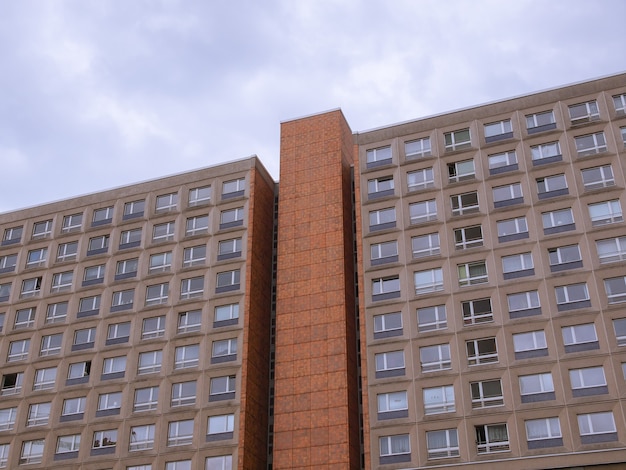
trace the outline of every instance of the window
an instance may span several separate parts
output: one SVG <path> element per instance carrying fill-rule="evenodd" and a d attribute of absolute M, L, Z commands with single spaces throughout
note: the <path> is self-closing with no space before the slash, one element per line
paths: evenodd
<path fill-rule="evenodd" d="M 36 440 L 24 441 L 22 445 L 19 462 L 20 465 L 41 463 L 43 455 L 45 440 L 43 439 L 34 439 Z"/>
<path fill-rule="evenodd" d="M 438 414 L 441 413 L 456 412 L 455 403 L 454 387 L 450 385 L 441 386 L 428 388 L 424 388 L 423 391 L 424 411 L 426 415 Z"/>
<path fill-rule="evenodd" d="M 475 427 L 476 434 L 477 450 L 478 454 L 501 452 L 509 450 L 509 445 L 507 425 L 505 424 L 494 424 L 492 425 L 481 425 Z"/>
<path fill-rule="evenodd" d="M 118 261 L 116 265 L 116 269 L 115 280 L 128 279 L 136 276 L 138 268 L 138 258 L 132 258 L 134 259 L 129 259 Z"/>
<path fill-rule="evenodd" d="M 37 310 L 33 307 L 30 308 L 20 309 L 16 311 L 14 327 L 15 330 L 29 328 L 33 326 L 35 321 L 36 311 Z"/>
<path fill-rule="evenodd" d="M 171 264 L 172 252 L 165 252 L 151 255 L 149 261 L 149 273 L 151 274 L 157 272 L 165 272 L 171 270 Z"/>
<path fill-rule="evenodd" d="M 523 292 L 508 294 L 507 298 L 509 313 L 511 318 L 518 318 L 528 316 L 541 314 L 541 309 L 538 291 L 526 291 L 528 292 Z"/>
<path fill-rule="evenodd" d="M 512 183 L 514 184 L 505 185 L 493 188 L 494 207 L 497 208 L 523 203 L 523 197 L 522 188 L 520 183 Z"/>
<path fill-rule="evenodd" d="M 0 395 L 5 396 L 16 395 L 20 393 L 22 388 L 23 380 L 23 372 L 16 373 L 2 374 L 2 381 Z"/>
<path fill-rule="evenodd" d="M 595 327 L 596 326 L 592 323 L 561 327 L 565 351 L 567 353 L 599 349 L 599 345 Z"/>
<path fill-rule="evenodd" d="M 133 308 L 134 294 L 134 289 L 128 289 L 121 291 L 113 292 L 111 308 L 111 311 L 117 311 L 129 309 Z"/>
<path fill-rule="evenodd" d="M 77 397 L 73 398 L 68 398 L 63 401 L 63 407 L 62 412 L 61 421 L 75 420 L 79 420 L 83 418 L 85 407 L 86 401 L 86 397 Z"/>
<path fill-rule="evenodd" d="M 9 449 L 10 448 L 9 444 L 0 444 L 0 468 L 4 468 L 6 467 L 8 463 Z"/>
<path fill-rule="evenodd" d="M 502 406 L 504 403 L 501 381 L 499 378 L 494 380 L 488 380 L 470 383 L 470 387 L 472 403 L 472 408 L 485 408 L 497 406 Z"/>
<path fill-rule="evenodd" d="M 561 432 L 559 418 L 557 417 L 551 417 L 549 418 L 545 418 L 529 420 L 525 420 L 525 424 L 527 439 L 527 444 L 529 449 L 542 448 L 556 446 L 562 446 L 563 442 Z"/>
<path fill-rule="evenodd" d="M 620 130 L 621 134 L 621 138 L 624 144 L 626 145 L 626 127 L 621 127 Z"/>
<path fill-rule="evenodd" d="M 145 205 L 145 200 L 139 200 L 125 203 L 124 207 L 123 218 L 125 220 L 129 219 L 142 217 L 144 215 Z"/>
<path fill-rule="evenodd" d="M 202 297 L 204 289 L 204 276 L 194 277 L 195 278 L 183 279 L 181 282 L 181 292 L 180 296 L 181 300 Z"/>
<path fill-rule="evenodd" d="M 401 351 L 394 351 L 375 354 L 376 378 L 384 378 L 401 376 L 405 374 L 405 365 L 404 352 L 400 350 Z"/>
<path fill-rule="evenodd" d="M 41 276 L 36 278 L 27 279 L 22 282 L 22 287 L 20 295 L 20 298 L 24 298 L 31 297 L 35 296 L 39 294 L 41 290 L 41 284 L 42 280 Z M 10 288 L 10 284 L 4 284 L 9 286 L 7 293 Z M 8 292 L 7 294 L 7 300 L 8 298 Z"/>
<path fill-rule="evenodd" d="M 586 283 L 579 283 L 577 284 L 573 284 L 555 287 L 555 292 L 557 303 L 557 307 L 559 311 L 569 310 L 578 308 L 582 308 L 591 306 L 591 303 Z"/>
<path fill-rule="evenodd" d="M 52 278 L 51 292 L 59 292 L 69 290 L 71 289 L 73 280 L 73 271 L 66 271 L 68 272 L 55 273 Z"/>
<path fill-rule="evenodd" d="M 107 207 L 99 209 L 94 210 L 93 215 L 92 222 L 92 226 L 104 225 L 110 223 L 113 217 L 114 208 L 112 207 Z"/>
<path fill-rule="evenodd" d="M 223 362 L 232 361 L 236 359 L 237 351 L 237 338 L 232 338 L 230 339 L 213 341 L 212 346 L 212 350 L 211 363 L 219 363 Z"/>
<path fill-rule="evenodd" d="M 193 311 L 181 312 L 178 316 L 178 326 L 177 333 L 185 333 L 199 331 L 201 330 L 202 310 L 194 310 Z M 239 304 L 234 304 L 237 305 L 237 309 Z"/>
<path fill-rule="evenodd" d="M 621 318 L 619 319 L 613 319 L 613 325 L 614 329 L 618 346 L 626 346 L 626 318 Z"/>
<path fill-rule="evenodd" d="M 157 408 L 158 402 L 159 386 L 152 386 L 154 387 L 141 388 L 135 390 L 133 410 L 134 412 L 138 412 L 154 410 Z"/>
<path fill-rule="evenodd" d="M 569 111 L 570 118 L 572 125 L 588 122 L 594 120 L 599 119 L 599 112 L 597 102 L 594 100 L 588 102 L 572 105 L 568 107 Z"/>
<path fill-rule="evenodd" d="M 547 343 L 545 333 L 542 329 L 537 331 L 532 331 L 523 333 L 513 334 L 513 342 L 516 359 L 525 359 L 539 357 L 548 355 Z"/>
<path fill-rule="evenodd" d="M 386 300 L 399 297 L 401 294 L 400 287 L 400 281 L 398 276 L 374 279 L 372 281 L 372 301 Z"/>
<path fill-rule="evenodd" d="M 243 207 L 225 210 L 220 213 L 220 229 L 224 229 L 243 225 L 244 213 Z"/>
<path fill-rule="evenodd" d="M 79 350 L 91 348 L 94 346 L 96 334 L 96 327 L 91 327 L 93 328 L 88 328 L 76 330 L 74 334 L 74 338 L 73 343 L 72 350 Z"/>
<path fill-rule="evenodd" d="M 79 307 L 77 315 L 78 318 L 94 315 L 98 315 L 100 304 L 101 298 L 100 294 L 95 296 L 92 296 L 81 298 L 79 302 Z"/>
<path fill-rule="evenodd" d="M 155 208 L 156 212 L 160 212 L 171 211 L 176 210 L 177 206 L 178 198 L 178 193 L 171 193 L 170 194 L 160 195 L 156 197 L 156 206 Z"/>
<path fill-rule="evenodd" d="M 14 426 L 16 418 L 17 412 L 17 407 L 10 408 L 0 409 L 0 431 L 12 430 Z"/>
<path fill-rule="evenodd" d="M 394 181 L 393 176 L 386 176 L 368 180 L 368 198 L 371 199 L 389 196 L 394 194 Z"/>
<path fill-rule="evenodd" d="M 142 332 L 141 339 L 149 339 L 156 338 L 164 336 L 165 332 L 166 322 L 166 318 L 163 314 L 163 316 L 151 317 L 144 319 L 142 325 Z"/>
<path fill-rule="evenodd" d="M 380 394 L 377 395 L 377 399 L 378 419 L 391 419 L 403 417 L 408 417 L 408 408 L 407 391 L 398 391 L 396 392 L 392 392 Z"/>
<path fill-rule="evenodd" d="M 431 155 L 431 143 L 429 137 L 425 137 L 416 140 L 405 142 L 405 155 L 408 160 L 412 159 L 423 158 L 427 157 Z"/>
<path fill-rule="evenodd" d="M 457 130 L 452 132 L 444 133 L 445 147 L 446 151 L 455 151 L 471 147 L 470 129 L 463 129 L 461 130 Z"/>
<path fill-rule="evenodd" d="M 45 264 L 47 257 L 47 248 L 40 248 L 42 249 L 31 250 L 28 252 L 27 257 L 26 267 L 28 268 L 41 266 Z"/>
<path fill-rule="evenodd" d="M 421 370 L 423 373 L 428 372 L 451 369 L 451 363 L 450 348 L 449 344 L 441 344 L 437 345 L 420 347 L 420 356 Z"/>
<path fill-rule="evenodd" d="M 545 235 L 553 234 L 573 230 L 575 229 L 575 224 L 572 209 L 570 208 L 569 208 L 542 213 L 542 222 Z"/>
<path fill-rule="evenodd" d="M 402 335 L 403 331 L 402 312 L 393 312 L 374 316 L 374 338 L 376 339 Z"/>
<path fill-rule="evenodd" d="M 431 188 L 435 186 L 434 182 L 434 178 L 433 167 L 407 172 L 407 186 L 409 191 L 414 191 L 422 189 Z"/>
<path fill-rule="evenodd" d="M 5 315 L 5 314 L 3 311 L 1 314 L 0 312 L 0 331 L 1 333 L 4 327 Z"/>
<path fill-rule="evenodd" d="M 560 175 L 555 175 L 537 179 L 538 194 L 539 200 L 568 194 L 568 190 L 566 178 L 564 174 L 558 174 Z"/>
<path fill-rule="evenodd" d="M 617 114 L 625 114 L 626 112 L 626 94 L 620 94 L 622 95 L 617 95 L 613 96 L 613 100 L 616 113 Z"/>
<path fill-rule="evenodd" d="M 141 243 L 142 231 L 141 227 L 136 229 L 134 229 L 121 232 L 120 242 L 119 249 L 125 249 L 140 246 Z"/>
<path fill-rule="evenodd" d="M 402 458 L 402 461 L 410 461 L 410 440 L 408 434 L 401 434 L 403 435 L 384 436 L 379 438 L 380 454 L 380 464 L 384 464 L 388 462 L 398 462 L 397 458 L 400 456 L 405 456 L 406 460 Z M 387 458 L 393 458 L 393 460 L 384 460 Z"/>
<path fill-rule="evenodd" d="M 581 437 L 581 443 L 585 444 L 603 442 L 616 441 L 618 437 L 615 424 L 613 413 L 610 411 L 584 414 L 577 415 L 578 424 Z"/>
<path fill-rule="evenodd" d="M 475 168 L 473 159 L 469 159 L 471 160 L 467 160 L 448 164 L 448 170 L 449 182 L 452 183 L 466 180 L 470 180 L 475 178 Z"/>
<path fill-rule="evenodd" d="M 184 249 L 183 256 L 183 267 L 188 267 L 200 265 L 204 265 L 206 262 L 206 245 L 200 245 L 196 246 L 190 247 Z"/>
<path fill-rule="evenodd" d="M 62 262 L 66 261 L 75 260 L 77 256 L 78 246 L 78 242 L 69 242 L 67 243 L 63 243 L 59 244 L 57 254 L 57 261 Z"/>
<path fill-rule="evenodd" d="M 5 302 L 9 300 L 11 288 L 11 283 L 3 283 L 5 284 L 0 284 L 0 302 Z M 22 296 L 24 295 L 24 284 L 23 284 L 21 297 Z M 39 285 L 41 281 L 39 277 Z M 38 288 L 37 291 L 38 293 Z"/>
<path fill-rule="evenodd" d="M 522 403 L 528 403 L 555 399 L 554 385 L 551 373 L 544 373 L 521 376 L 519 378 L 520 391 Z"/>
<path fill-rule="evenodd" d="M 586 190 L 591 190 L 609 187 L 615 185 L 615 180 L 611 164 L 607 165 L 585 169 L 581 171 L 583 183 Z"/>
<path fill-rule="evenodd" d="M 30 346 L 30 339 L 19 340 L 10 342 L 8 350 L 7 362 L 11 362 L 16 361 L 27 359 L 28 355 L 28 351 Z"/>
<path fill-rule="evenodd" d="M 208 433 L 207 431 L 208 436 L 213 435 L 213 438 L 222 439 L 232 438 L 232 434 L 234 430 L 234 414 L 223 415 L 209 416 L 208 419 Z M 216 435 L 222 435 L 220 436 L 214 436 Z"/>
<path fill-rule="evenodd" d="M 166 241 L 170 241 L 174 239 L 175 231 L 175 221 L 154 225 L 153 230 L 153 234 L 152 241 L 156 243 Z"/>
<path fill-rule="evenodd" d="M 138 374 L 140 375 L 160 372 L 162 363 L 162 350 L 158 350 L 156 351 L 151 351 L 139 353 L 138 362 Z"/>
<path fill-rule="evenodd" d="M 547 164 L 557 162 L 562 160 L 562 156 L 560 148 L 559 142 L 554 142 L 546 143 L 530 147 L 532 160 L 534 166 L 539 165 Z"/>
<path fill-rule="evenodd" d="M 620 277 L 604 279 L 604 284 L 609 304 L 614 304 L 621 303 L 626 301 L 626 277 Z"/>
<path fill-rule="evenodd" d="M 609 263 L 613 262 L 626 260 L 626 236 L 600 240 L 595 241 L 599 259 L 601 264 Z"/>
<path fill-rule="evenodd" d="M 154 445 L 155 425 L 150 425 L 137 426 L 131 427 L 130 438 L 129 450 L 132 451 L 152 449 Z"/>
<path fill-rule="evenodd" d="M 436 255 L 440 254 L 440 239 L 438 233 L 432 233 L 413 237 L 411 239 L 413 258 L 419 258 Z M 397 261 L 397 241 L 387 243 L 394 243 L 396 247 L 396 252 L 393 261 Z M 380 263 L 372 263 L 376 265 Z"/>
<path fill-rule="evenodd" d="M 222 188 L 222 198 L 225 199 L 243 195 L 245 188 L 245 178 L 239 178 L 241 179 L 232 180 L 224 182 Z"/>
<path fill-rule="evenodd" d="M 415 224 L 435 220 L 437 219 L 437 213 L 436 202 L 433 198 L 433 200 L 423 201 L 415 203 L 409 205 L 410 220 L 411 224 Z"/>
<path fill-rule="evenodd" d="M 476 261 L 478 262 L 473 262 L 457 265 L 458 276 L 459 280 L 459 286 L 464 287 L 488 282 L 488 275 L 485 261 Z"/>
<path fill-rule="evenodd" d="M 118 357 L 105 358 L 103 362 L 103 369 L 102 373 L 104 378 L 112 378 L 123 377 L 126 369 L 126 356 L 116 356 Z M 109 376 L 115 376 L 113 377 L 104 377 L 108 375 Z"/>
<path fill-rule="evenodd" d="M 104 393 L 99 395 L 96 416 L 107 416 L 117 414 L 119 415 L 122 398 L 122 392 L 111 392 L 109 393 Z"/>
<path fill-rule="evenodd" d="M 460 455 L 459 450 L 458 435 L 456 429 L 445 429 L 447 430 L 427 431 L 426 433 L 426 437 L 428 452 L 428 459 L 434 459 L 456 457 Z"/>
<path fill-rule="evenodd" d="M 519 168 L 518 163 L 517 156 L 515 150 L 494 154 L 489 155 L 488 158 L 489 170 L 491 175 L 502 173 L 509 171 L 514 171 Z"/>
<path fill-rule="evenodd" d="M 612 201 L 607 201 L 588 205 L 589 212 L 592 223 L 592 226 L 597 226 L 620 222 L 624 221 L 621 206 L 619 200 L 610 200 Z"/>
<path fill-rule="evenodd" d="M 469 366 L 497 362 L 498 362 L 498 356 L 496 342 L 496 338 L 482 338 L 484 339 L 471 340 L 466 342 L 466 347 Z"/>
<path fill-rule="evenodd" d="M 466 193 L 457 195 L 452 195 L 450 199 L 452 211 L 452 215 L 462 215 L 474 213 L 479 212 L 479 204 L 477 192 L 474 191 Z"/>
<path fill-rule="evenodd" d="M 242 238 L 234 238 L 236 239 L 221 240 L 218 244 L 218 254 L 217 259 L 220 260 L 233 258 L 241 256 L 242 248 Z M 206 246 L 203 245 L 199 248 L 206 250 Z"/>
<path fill-rule="evenodd" d="M 4 231 L 1 245 L 5 246 L 7 245 L 19 243 L 21 239 L 23 231 L 23 226 L 13 227 L 5 229 Z"/>
<path fill-rule="evenodd" d="M 521 239 L 528 238 L 528 225 L 526 219 L 523 215 L 522 217 L 497 221 L 498 240 L 500 243 L 510 241 Z"/>
<path fill-rule="evenodd" d="M 123 322 L 121 323 L 115 323 L 108 326 L 107 334 L 106 345 L 117 344 L 128 342 L 130 334 L 130 330 L 131 322 Z"/>
<path fill-rule="evenodd" d="M 101 235 L 103 236 L 94 237 L 89 239 L 88 246 L 87 256 L 105 253 L 108 251 L 109 241 L 109 235 Z"/>
<path fill-rule="evenodd" d="M 505 280 L 534 275 L 534 265 L 532 255 L 530 252 L 502 257 L 503 277 Z"/>
<path fill-rule="evenodd" d="M 14 271 L 17 263 L 17 254 L 11 254 L 9 255 L 0 256 L 0 274 L 6 273 Z"/>
<path fill-rule="evenodd" d="M 64 233 L 75 231 L 79 231 L 82 227 L 82 220 L 83 216 L 82 212 L 77 214 L 74 214 L 63 217 L 62 227 L 61 231 Z"/>
<path fill-rule="evenodd" d="M 33 404 L 29 405 L 29 409 L 28 414 L 26 426 L 29 427 L 44 425 L 47 425 L 49 421 L 51 406 L 51 402 L 41 403 Z"/>
<path fill-rule="evenodd" d="M 240 270 L 239 269 L 235 270 L 217 273 L 216 286 L 216 293 L 227 292 L 227 291 L 238 290 L 240 287 Z"/>
<path fill-rule="evenodd" d="M 239 317 L 239 304 L 238 303 L 234 304 L 230 304 L 217 306 L 216 305 L 214 313 L 214 323 L 227 322 L 232 322 L 232 324 L 236 324 L 236 322 Z M 198 325 L 200 321 L 200 315 L 199 311 L 195 312 L 187 312 L 193 314 L 197 319 L 196 321 Z"/>
<path fill-rule="evenodd" d="M 608 394 L 608 389 L 603 367 L 599 366 L 600 367 L 590 367 L 578 369 L 573 369 L 569 370 L 569 374 L 573 396 L 577 397 L 604 394 Z"/>
<path fill-rule="evenodd" d="M 209 387 L 209 401 L 229 400 L 235 397 L 235 392 L 237 385 L 235 375 L 226 375 L 222 377 L 215 377 L 211 378 L 211 383 Z"/>
<path fill-rule="evenodd" d="M 175 359 L 174 368 L 175 370 L 187 368 L 197 367 L 199 362 L 199 344 L 192 344 L 194 345 L 180 346 L 175 348 Z"/>
<path fill-rule="evenodd" d="M 49 236 L 52 232 L 52 220 L 43 221 L 34 223 L 32 239 L 44 238 Z"/>
<path fill-rule="evenodd" d="M 575 143 L 578 157 L 581 157 L 598 154 L 607 151 L 606 139 L 603 132 L 600 132 L 592 134 L 575 137 Z"/>
<path fill-rule="evenodd" d="M 387 229 L 391 228 L 395 228 L 396 224 L 396 212 L 394 207 L 369 212 L 369 230 L 371 231 Z"/>
<path fill-rule="evenodd" d="M 194 405 L 196 401 L 196 391 L 197 385 L 196 381 L 187 381 L 189 382 L 174 383 L 172 386 L 171 405 L 172 407 L 190 405 Z M 209 395 L 209 401 L 211 401 L 211 395 Z M 213 383 L 213 378 L 210 382 Z"/>
<path fill-rule="evenodd" d="M 59 354 L 61 350 L 61 347 L 63 335 L 64 334 L 60 333 L 59 334 L 47 335 L 42 336 L 40 352 L 40 356 L 47 356 Z"/>
<path fill-rule="evenodd" d="M 92 449 L 98 449 L 115 448 L 117 441 L 117 430 L 106 430 L 102 431 L 95 431 L 93 434 Z"/>
<path fill-rule="evenodd" d="M 485 139 L 487 143 L 493 142 L 499 140 L 508 139 L 513 137 L 513 133 L 511 119 L 487 124 L 484 125 Z"/>
<path fill-rule="evenodd" d="M 440 291 L 443 290 L 443 273 L 442 268 L 434 268 L 428 270 L 418 271 L 414 273 L 414 281 L 416 294 Z"/>
<path fill-rule="evenodd" d="M 127 470 L 152 470 L 152 465 L 150 464 L 144 464 L 146 465 L 127 466 L 126 469 Z"/>
<path fill-rule="evenodd" d="M 168 433 L 167 446 L 177 446 L 191 444 L 193 439 L 194 424 L 194 420 L 184 420 L 180 421 L 170 422 L 168 426 Z"/>
<path fill-rule="evenodd" d="M 145 306 L 163 304 L 167 303 L 168 297 L 168 293 L 169 283 L 163 283 L 154 285 L 147 286 L 146 291 L 146 297 Z"/>
<path fill-rule="evenodd" d="M 419 332 L 425 332 L 434 330 L 445 329 L 447 328 L 447 324 L 446 309 L 445 305 L 436 305 L 438 306 L 426 307 L 417 309 L 418 329 Z"/>
<path fill-rule="evenodd" d="M 367 168 L 370 168 L 384 165 L 392 163 L 392 155 L 391 146 L 386 146 L 374 149 L 370 149 L 366 151 L 366 164 Z"/>
<path fill-rule="evenodd" d="M 398 244 L 396 239 L 392 241 L 387 241 L 385 242 L 372 244 L 370 248 L 371 256 L 371 261 L 372 265 L 378 265 L 386 263 L 394 262 L 398 261 Z"/>
<path fill-rule="evenodd" d="M 195 206 L 205 204 L 210 202 L 211 198 L 211 186 L 206 186 L 190 189 L 189 193 L 188 202 L 189 206 Z"/>
<path fill-rule="evenodd" d="M 493 321 L 493 315 L 491 302 L 490 298 L 483 298 L 485 299 L 480 299 L 465 301 L 461 303 L 463 314 L 464 326 L 473 325 Z"/>
<path fill-rule="evenodd" d="M 232 470 L 232 456 L 228 455 L 229 456 L 206 457 L 206 463 L 205 470 Z"/>
<path fill-rule="evenodd" d="M 552 248 L 548 250 L 551 271 L 554 272 L 581 267 L 583 266 L 580 250 L 578 245 L 569 245 L 567 246 Z"/>
<path fill-rule="evenodd" d="M 91 361 L 85 361 L 83 362 L 73 363 L 69 365 L 68 372 L 68 384 L 81 383 L 86 383 L 88 380 L 90 375 Z"/>
<path fill-rule="evenodd" d="M 44 390 L 53 389 L 55 385 L 57 372 L 57 367 L 51 367 L 49 368 L 37 369 L 35 373 L 33 384 L 33 390 Z"/>
<path fill-rule="evenodd" d="M 85 268 L 83 277 L 83 281 L 82 286 L 92 285 L 104 282 L 105 270 L 105 265 L 96 265 L 98 266 L 93 266 Z"/>
<path fill-rule="evenodd" d="M 466 249 L 476 247 L 483 246 L 483 241 L 482 228 L 480 224 L 475 226 L 465 227 L 459 228 L 454 230 L 455 242 L 455 249 Z"/>

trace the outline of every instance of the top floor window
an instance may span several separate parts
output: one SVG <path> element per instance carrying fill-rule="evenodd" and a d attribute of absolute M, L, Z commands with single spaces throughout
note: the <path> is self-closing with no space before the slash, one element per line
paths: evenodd
<path fill-rule="evenodd" d="M 370 149 L 366 151 L 366 164 L 367 168 L 371 168 L 388 164 L 391 164 L 392 160 L 392 153 L 391 146 L 387 146 L 374 149 Z"/>
<path fill-rule="evenodd" d="M 626 93 L 621 94 L 613 96 L 613 100 L 616 113 L 620 115 L 625 114 L 626 114 Z"/>
<path fill-rule="evenodd" d="M 245 189 L 245 178 L 241 178 L 233 180 L 227 181 L 223 183 L 222 192 L 222 197 L 223 199 L 236 197 L 243 196 Z"/>
<path fill-rule="evenodd" d="M 587 102 L 568 106 L 570 118 L 572 125 L 588 122 L 594 120 L 599 119 L 599 111 L 597 103 L 595 100 Z"/>
<path fill-rule="evenodd" d="M 144 215 L 145 205 L 145 200 L 139 200 L 130 202 L 124 204 L 124 211 L 123 218 L 124 220 L 129 219 L 141 217 Z"/>
<path fill-rule="evenodd" d="M 176 210 L 178 199 L 178 195 L 179 194 L 175 193 L 168 194 L 157 196 L 156 201 L 156 212 L 162 212 Z"/>
<path fill-rule="evenodd" d="M 484 125 L 485 137 L 485 141 L 488 143 L 513 137 L 513 134 L 511 120 L 509 119 L 487 124 Z"/>
<path fill-rule="evenodd" d="M 5 229 L 4 232 L 1 244 L 6 245 L 20 243 L 23 231 L 23 226 L 13 227 Z"/>
<path fill-rule="evenodd" d="M 93 215 L 92 222 L 92 226 L 103 225 L 112 222 L 114 208 L 112 207 L 107 207 L 94 210 Z"/>
<path fill-rule="evenodd" d="M 470 132 L 469 128 L 446 133 L 444 133 L 444 138 L 446 151 L 454 151 L 463 149 L 471 147 L 471 139 Z"/>
<path fill-rule="evenodd" d="M 431 143 L 429 137 L 425 137 L 423 138 L 406 142 L 405 145 L 405 154 L 407 159 L 414 159 L 427 157 L 431 155 Z"/>
<path fill-rule="evenodd" d="M 82 220 L 84 214 L 80 213 L 64 216 L 62 224 L 62 232 L 69 232 L 76 231 L 80 230 L 82 226 Z"/>
<path fill-rule="evenodd" d="M 188 200 L 189 206 L 195 206 L 203 204 L 209 203 L 211 199 L 211 185 L 195 188 L 189 190 L 189 196 Z"/>
<path fill-rule="evenodd" d="M 556 122 L 554 112 L 552 110 L 543 112 L 531 114 L 526 116 L 526 120 L 527 130 L 529 134 L 535 133 L 548 130 L 555 129 L 556 127 Z"/>
<path fill-rule="evenodd" d="M 52 220 L 45 220 L 47 221 L 36 222 L 33 227 L 33 232 L 32 239 L 43 238 L 48 237 L 52 232 Z"/>

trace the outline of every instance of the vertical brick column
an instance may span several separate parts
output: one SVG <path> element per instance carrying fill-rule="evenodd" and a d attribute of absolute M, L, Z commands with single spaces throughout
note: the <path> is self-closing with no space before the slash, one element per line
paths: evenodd
<path fill-rule="evenodd" d="M 275 390 L 274 441 L 274 469 L 360 469 L 358 390 L 355 315 L 351 180 L 351 165 L 353 161 L 352 133 L 340 109 L 326 113 L 283 123 L 281 127 L 281 164 L 279 192 Z"/>

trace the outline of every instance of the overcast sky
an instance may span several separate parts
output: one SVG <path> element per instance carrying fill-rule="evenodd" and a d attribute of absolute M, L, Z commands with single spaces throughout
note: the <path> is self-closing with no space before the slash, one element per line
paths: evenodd
<path fill-rule="evenodd" d="M 355 132 L 625 71 L 624 32 L 626 0 L 256 0 L 5 0 L 0 7 L 0 213 L 246 157 L 257 154 L 276 180 L 279 176 L 279 122 L 340 106 Z"/>

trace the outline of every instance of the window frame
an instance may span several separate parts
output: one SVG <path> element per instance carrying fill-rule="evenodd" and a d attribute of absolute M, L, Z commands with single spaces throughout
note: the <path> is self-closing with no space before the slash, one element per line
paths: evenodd
<path fill-rule="evenodd" d="M 444 343 L 440 344 L 437 344 L 419 347 L 421 373 L 425 373 L 434 372 L 452 369 L 452 363 L 449 343 Z M 432 354 L 433 358 L 436 356 L 438 360 L 428 361 L 424 360 L 426 354 Z"/>
<path fill-rule="evenodd" d="M 437 267 L 438 268 L 433 268 L 414 272 L 414 279 L 415 293 L 416 295 L 433 292 L 441 291 L 444 289 L 443 272 L 443 268 Z M 430 273 L 431 282 L 418 283 L 418 276 L 428 277 L 425 274 Z"/>
<path fill-rule="evenodd" d="M 419 201 L 409 204 L 410 225 L 420 224 L 437 220 L 437 208 L 436 199 L 429 199 L 431 200 Z"/>

